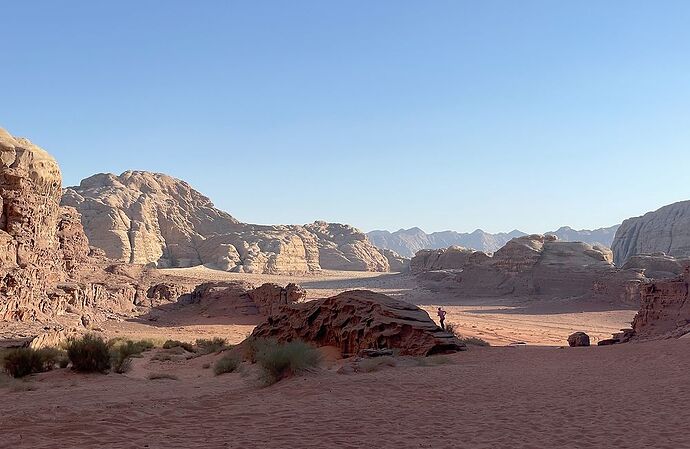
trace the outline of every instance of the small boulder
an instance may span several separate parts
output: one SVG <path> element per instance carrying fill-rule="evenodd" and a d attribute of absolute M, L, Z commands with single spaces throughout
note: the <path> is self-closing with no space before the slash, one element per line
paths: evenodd
<path fill-rule="evenodd" d="M 582 332 L 576 332 L 568 337 L 568 342 L 570 347 L 590 347 L 590 337 L 586 333 Z"/>

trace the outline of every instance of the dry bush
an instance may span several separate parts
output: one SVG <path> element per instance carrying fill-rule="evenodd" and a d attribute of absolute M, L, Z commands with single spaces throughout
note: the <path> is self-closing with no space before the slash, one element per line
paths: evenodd
<path fill-rule="evenodd" d="M 62 352 L 54 348 L 48 348 L 36 350 L 29 348 L 17 348 L 5 352 L 3 356 L 2 363 L 4 370 L 11 376 L 15 378 L 21 378 L 31 374 L 49 371 L 55 368 L 64 356 Z"/>
<path fill-rule="evenodd" d="M 197 339 L 195 344 L 196 348 L 196 352 L 200 355 L 204 355 L 214 353 L 218 353 L 227 348 L 227 343 L 225 339 L 219 338 L 217 337 L 212 339 Z"/>
<path fill-rule="evenodd" d="M 383 357 L 361 359 L 358 363 L 358 371 L 367 373 L 374 372 L 378 371 L 386 367 L 393 367 L 397 366 L 397 362 L 395 358 L 390 356 L 385 356 Z"/>
<path fill-rule="evenodd" d="M 216 376 L 227 373 L 232 373 L 238 370 L 241 364 L 240 357 L 236 354 L 227 354 L 217 361 L 214 366 L 214 373 Z"/>
<path fill-rule="evenodd" d="M 260 379 L 261 383 L 267 386 L 284 379 L 319 367 L 322 361 L 321 353 L 311 346 L 301 341 L 295 341 L 287 343 L 279 343 L 273 340 L 258 340 L 256 360 L 261 369 Z"/>
<path fill-rule="evenodd" d="M 162 345 L 163 349 L 170 350 L 177 348 L 181 348 L 188 352 L 195 352 L 193 344 L 179 341 L 175 340 L 168 340 Z"/>
<path fill-rule="evenodd" d="M 459 332 L 455 327 L 455 325 L 451 323 L 447 323 L 445 326 L 445 330 L 450 333 L 456 336 L 460 342 L 467 345 L 487 347 L 491 345 L 484 340 L 480 338 L 476 337 L 465 337 L 459 333 Z"/>

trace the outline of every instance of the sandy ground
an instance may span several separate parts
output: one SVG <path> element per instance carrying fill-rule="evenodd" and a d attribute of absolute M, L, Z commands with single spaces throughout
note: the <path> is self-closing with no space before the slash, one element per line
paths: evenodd
<path fill-rule="evenodd" d="M 450 357 L 452 364 L 430 367 L 390 368 L 376 373 L 344 375 L 328 370 L 288 380 L 264 389 L 254 385 L 250 376 L 232 374 L 216 377 L 202 367 L 212 356 L 181 362 L 153 362 L 141 359 L 129 375 L 80 375 L 62 370 L 35 376 L 28 384 L 0 389 L 3 399 L 0 403 L 0 446 L 22 448 L 88 447 L 137 448 L 500 448 L 690 448 L 687 436 L 690 424 L 690 340 L 681 340 L 603 347 L 557 349 L 552 347 L 500 348 L 477 348 Z M 146 380 L 146 373 L 163 372 L 176 375 L 179 380 Z"/>
<path fill-rule="evenodd" d="M 636 311 L 628 308 L 605 307 L 600 304 L 570 303 L 559 301 L 536 303 L 526 298 L 511 301 L 491 299 L 460 300 L 427 291 L 419 287 L 411 275 L 328 271 L 318 275 L 304 276 L 284 276 L 228 273 L 201 267 L 163 270 L 168 275 L 214 280 L 237 280 L 246 281 L 258 286 L 266 282 L 271 282 L 283 285 L 294 282 L 304 287 L 308 293 L 308 300 L 332 296 L 347 290 L 366 289 L 389 295 L 412 303 L 419 304 L 436 320 L 436 308 L 441 305 L 448 313 L 448 322 L 453 323 L 463 335 L 480 337 L 493 345 L 505 345 L 522 342 L 532 345 L 564 345 L 569 335 L 577 331 L 586 331 L 595 343 L 602 339 L 610 338 L 612 334 L 628 327 Z M 149 338 L 193 341 L 197 338 L 222 337 L 234 344 L 243 341 L 257 322 L 246 318 L 229 317 L 225 320 L 209 319 L 196 315 L 194 308 L 184 312 L 167 314 L 166 318 L 155 322 L 140 319 L 107 322 L 101 326 L 110 337 L 122 336 L 137 339 Z"/>

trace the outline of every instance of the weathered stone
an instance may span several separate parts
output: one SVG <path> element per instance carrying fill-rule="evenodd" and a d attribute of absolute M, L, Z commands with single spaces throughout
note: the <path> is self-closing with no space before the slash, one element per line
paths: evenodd
<path fill-rule="evenodd" d="M 209 199 L 183 181 L 161 174 L 137 171 L 128 171 L 119 176 L 108 174 L 99 174 L 83 180 L 79 187 L 66 188 L 62 203 L 77 208 L 82 214 L 84 227 L 92 245 L 103 249 L 108 257 L 122 262 L 145 264 L 152 263 L 159 267 L 186 267 L 203 265 L 228 271 L 258 273 L 300 274 L 324 269 L 341 270 L 389 271 L 389 261 L 367 240 L 365 235 L 351 226 L 318 222 L 304 226 L 263 226 L 240 223 L 228 214 L 215 208 Z"/>
<path fill-rule="evenodd" d="M 641 217 L 626 219 L 617 231 L 612 247 L 616 264 L 623 266 L 632 256 L 645 254 L 662 253 L 676 257 L 690 257 L 690 201 L 683 201 L 663 207 L 656 211 L 648 213 Z"/>
<path fill-rule="evenodd" d="M 590 347 L 590 337 L 586 333 L 582 332 L 576 332 L 568 337 L 568 342 L 570 347 Z"/>
<path fill-rule="evenodd" d="M 462 350 L 466 348 L 454 335 L 442 331 L 431 319 L 426 312 L 413 305 L 379 294 L 368 291 L 349 291 L 334 297 L 282 307 L 254 330 L 252 336 L 259 338 L 274 338 L 280 341 L 290 341 L 300 339 L 318 346 L 334 346 L 340 349 L 343 356 L 355 355 L 366 349 L 396 349 L 402 355 L 423 356 Z"/>

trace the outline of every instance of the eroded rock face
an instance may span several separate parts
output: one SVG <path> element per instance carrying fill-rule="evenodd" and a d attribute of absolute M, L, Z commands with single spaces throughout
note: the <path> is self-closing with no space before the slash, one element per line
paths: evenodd
<path fill-rule="evenodd" d="M 656 211 L 648 213 L 641 217 L 626 219 L 617 231 L 612 247 L 616 264 L 621 266 L 634 256 L 644 254 L 663 253 L 676 257 L 690 257 L 690 201 L 685 201 L 663 207 Z"/>
<path fill-rule="evenodd" d="M 383 295 L 368 291 L 350 291 L 330 298 L 282 307 L 254 330 L 253 336 L 259 338 L 274 338 L 280 341 L 289 341 L 300 339 L 318 346 L 334 346 L 339 348 L 343 356 L 356 355 L 367 349 L 398 349 L 401 355 L 424 356 L 440 353 L 464 350 L 464 345 L 451 334 L 442 331 L 431 319 L 426 312 L 413 305 Z"/>
<path fill-rule="evenodd" d="M 635 339 L 654 339 L 679 337 L 690 333 L 690 299 L 689 295 L 690 275 L 690 268 L 686 268 L 682 276 L 672 279 L 660 280 L 643 284 L 641 288 L 641 307 L 632 324 Z"/>
<path fill-rule="evenodd" d="M 84 227 L 92 245 L 103 249 L 108 257 L 122 262 L 148 264 L 152 263 L 159 267 L 185 267 L 203 265 L 228 271 L 262 273 L 300 274 L 324 269 L 343 270 L 388 271 L 390 267 L 387 259 L 368 241 L 363 233 L 349 226 L 319 222 L 304 226 L 263 226 L 240 223 L 228 214 L 215 208 L 209 199 L 190 187 L 187 183 L 163 174 L 135 171 L 128 171 L 119 176 L 109 174 L 100 174 L 84 180 L 79 186 L 66 189 L 62 201 L 64 205 L 73 206 L 82 214 Z"/>
<path fill-rule="evenodd" d="M 410 265 L 411 260 L 402 256 L 391 250 L 385 249 L 379 249 L 382 255 L 387 259 L 391 272 L 400 273 L 404 273 L 409 272 L 411 268 Z"/>
<path fill-rule="evenodd" d="M 268 283 L 256 288 L 250 283 L 238 281 L 230 282 L 208 282 L 197 286 L 191 294 L 190 304 L 201 304 L 202 314 L 209 317 L 221 316 L 225 317 L 242 316 L 268 316 L 275 312 L 282 307 L 304 300 L 307 295 L 306 291 L 294 283 L 289 284 L 285 287 L 275 284 Z"/>
<path fill-rule="evenodd" d="M 556 236 L 531 235 L 514 239 L 496 252 L 492 257 L 480 252 L 475 252 L 462 248 L 451 248 L 445 251 L 422 251 L 411 262 L 412 267 L 421 282 L 432 290 L 448 289 L 460 296 L 483 297 L 515 296 L 520 297 L 581 298 L 606 297 L 613 301 L 635 304 L 639 301 L 639 283 L 646 279 L 642 270 L 621 271 L 613 265 L 611 251 L 602 247 L 594 247 L 584 243 L 558 241 Z"/>
<path fill-rule="evenodd" d="M 0 128 L 0 202 L 2 207 L 0 218 L 0 320 L 20 320 L 35 319 L 38 315 L 55 313 L 55 305 L 49 302 L 46 293 L 51 284 L 60 280 L 61 261 L 57 236 L 61 190 L 61 174 L 57 163 L 50 155 L 26 139 L 15 138 Z"/>

